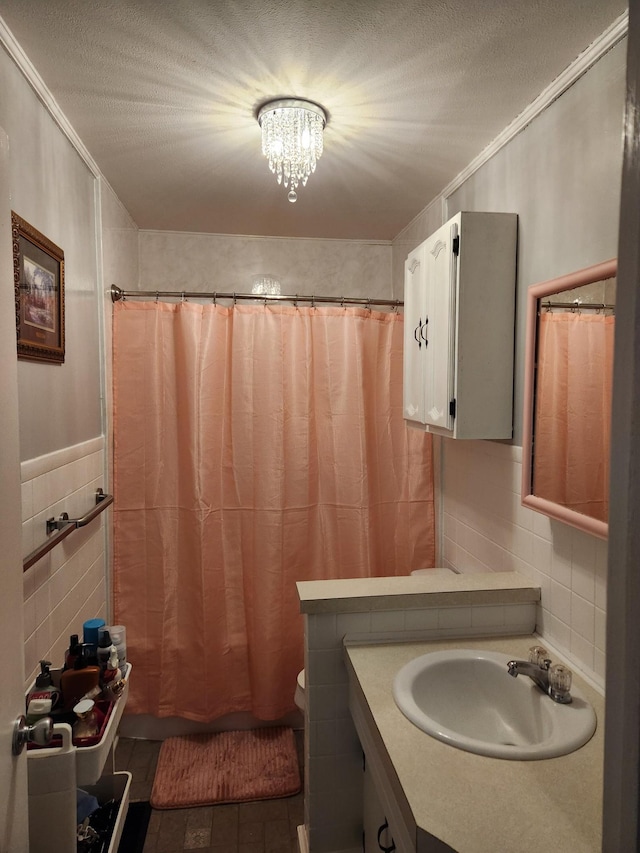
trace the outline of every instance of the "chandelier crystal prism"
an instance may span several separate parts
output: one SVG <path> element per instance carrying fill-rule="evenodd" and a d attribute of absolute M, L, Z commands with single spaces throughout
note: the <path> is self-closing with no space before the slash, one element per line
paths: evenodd
<path fill-rule="evenodd" d="M 262 152 L 267 157 L 270 169 L 276 176 L 278 183 L 290 188 L 288 198 L 291 203 L 297 200 L 297 190 L 299 185 L 305 186 L 310 175 L 315 171 L 317 162 L 323 151 L 323 132 L 327 120 L 325 110 L 313 102 L 301 99 L 278 99 L 265 104 L 259 111 L 257 118 L 262 130 Z"/>

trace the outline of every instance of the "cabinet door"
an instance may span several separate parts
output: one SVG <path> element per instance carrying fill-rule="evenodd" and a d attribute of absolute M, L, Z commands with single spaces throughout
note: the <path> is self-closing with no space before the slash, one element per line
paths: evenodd
<path fill-rule="evenodd" d="M 363 782 L 363 827 L 364 837 L 363 841 L 364 853 L 395 853 L 396 847 L 389 824 L 377 794 L 366 760 Z"/>
<path fill-rule="evenodd" d="M 458 235 L 458 224 L 454 222 L 443 226 L 425 241 L 423 254 L 426 306 L 422 338 L 426 343 L 424 349 L 424 424 L 452 431 L 454 423 L 454 374 L 455 352 L 456 296 L 457 255 L 454 251 L 454 241 Z"/>
<path fill-rule="evenodd" d="M 425 355 L 427 346 L 423 337 L 426 332 L 426 293 L 424 243 L 409 254 L 405 263 L 403 376 L 403 405 L 404 417 L 408 420 L 424 424 L 424 383 Z"/>

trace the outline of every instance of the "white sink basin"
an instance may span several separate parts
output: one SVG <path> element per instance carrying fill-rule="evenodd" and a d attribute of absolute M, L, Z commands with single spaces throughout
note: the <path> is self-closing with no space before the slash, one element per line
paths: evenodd
<path fill-rule="evenodd" d="M 459 649 L 429 653 L 414 659 L 399 670 L 394 681 L 393 694 L 397 706 L 408 719 L 427 734 L 462 750 L 493 757 L 519 760 L 552 758 L 572 752 L 585 744 L 597 728 L 595 712 L 582 693 L 574 686 L 571 691 L 573 702 L 564 706 L 554 702 L 524 674 L 514 678 L 507 673 L 507 662 L 515 657 L 495 652 Z"/>

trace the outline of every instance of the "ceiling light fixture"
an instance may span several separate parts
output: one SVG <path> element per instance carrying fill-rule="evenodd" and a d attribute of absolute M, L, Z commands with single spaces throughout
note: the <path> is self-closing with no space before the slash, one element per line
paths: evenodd
<path fill-rule="evenodd" d="M 305 186 L 310 174 L 315 171 L 317 161 L 323 153 L 323 131 L 327 121 L 326 113 L 322 107 L 310 101 L 299 99 L 279 99 L 267 103 L 260 109 L 257 118 L 262 130 L 262 152 L 267 157 L 271 171 L 276 174 L 278 183 L 290 188 L 288 198 L 291 203 L 298 199 L 296 191 L 300 183 Z"/>

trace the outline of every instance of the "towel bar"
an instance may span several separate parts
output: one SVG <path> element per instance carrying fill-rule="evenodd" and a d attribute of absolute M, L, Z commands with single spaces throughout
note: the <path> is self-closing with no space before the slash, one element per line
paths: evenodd
<path fill-rule="evenodd" d="M 96 504 L 81 518 L 70 519 L 67 513 L 62 513 L 58 519 L 51 518 L 46 521 L 46 530 L 49 538 L 23 559 L 23 572 L 28 569 L 63 540 L 73 531 L 90 523 L 113 502 L 113 496 L 105 494 L 100 487 L 96 492 Z"/>

